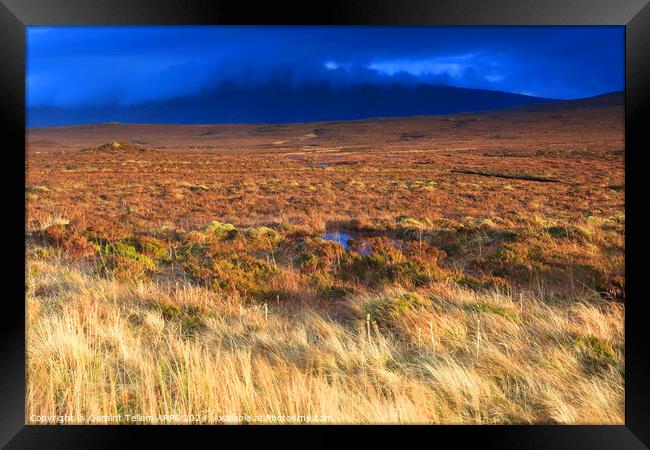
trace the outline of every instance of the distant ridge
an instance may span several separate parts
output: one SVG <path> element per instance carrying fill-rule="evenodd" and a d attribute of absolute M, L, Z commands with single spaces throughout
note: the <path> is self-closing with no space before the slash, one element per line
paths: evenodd
<path fill-rule="evenodd" d="M 617 90 L 619 91 L 614 91 L 601 94 L 589 97 L 585 97 L 588 98 L 595 98 L 606 97 L 619 96 L 623 96 L 625 92 L 624 90 Z"/>
<path fill-rule="evenodd" d="M 395 84 L 384 86 L 362 84 L 344 87 L 335 87 L 328 83 L 308 84 L 297 86 L 282 82 L 270 82 L 256 87 L 245 86 L 232 83 L 222 83 L 214 89 L 194 95 L 130 106 L 117 104 L 100 107 L 43 107 L 29 108 L 27 112 L 28 127 L 36 127 L 115 122 L 126 123 L 188 124 L 223 123 L 293 123 L 423 115 L 441 115 L 466 112 L 475 112 L 549 102 L 554 100 L 505 92 L 425 84 L 415 85 Z"/>
<path fill-rule="evenodd" d="M 624 91 L 617 91 L 613 92 L 601 94 L 595 96 L 571 100 L 556 100 L 547 102 L 540 104 L 527 105 L 520 107 L 513 108 L 528 111 L 536 111 L 548 109 L 561 110 L 580 108 L 595 108 L 616 106 L 620 106 L 624 105 Z"/>

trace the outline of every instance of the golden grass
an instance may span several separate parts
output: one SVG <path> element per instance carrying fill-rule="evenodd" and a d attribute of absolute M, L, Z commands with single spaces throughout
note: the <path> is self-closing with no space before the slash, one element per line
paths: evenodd
<path fill-rule="evenodd" d="M 167 288 L 151 283 L 130 283 L 94 276 L 88 264 L 51 258 L 31 258 L 28 267 L 27 322 L 27 423 L 40 423 L 44 416 L 68 416 L 68 423 L 110 423 L 119 415 L 122 423 L 176 423 L 188 420 L 203 423 L 260 422 L 391 423 L 623 423 L 623 306 L 591 297 L 561 301 L 544 298 L 533 293 L 505 294 L 494 291 L 478 293 L 450 284 L 433 284 L 417 292 L 431 304 L 401 310 L 388 326 L 367 320 L 363 306 L 380 296 L 393 296 L 405 293 L 399 288 L 358 295 L 349 300 L 348 310 L 297 303 L 244 304 L 235 298 L 183 284 Z M 170 315 L 163 305 L 178 305 L 182 313 Z"/>

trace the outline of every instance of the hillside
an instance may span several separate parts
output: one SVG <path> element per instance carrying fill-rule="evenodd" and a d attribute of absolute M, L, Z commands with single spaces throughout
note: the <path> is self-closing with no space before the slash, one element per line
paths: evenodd
<path fill-rule="evenodd" d="M 74 107 L 34 107 L 29 109 L 27 116 L 29 126 L 44 126 L 94 123 L 114 120 L 131 123 L 182 123 L 186 124 L 205 123 L 288 123 L 330 120 L 348 120 L 377 117 L 393 117 L 432 114 L 447 114 L 470 111 L 479 111 L 545 102 L 549 99 L 497 91 L 425 84 L 415 85 L 394 83 L 382 86 L 363 84 L 336 87 L 326 83 L 296 85 L 286 82 L 272 82 L 254 88 L 233 83 L 223 83 L 210 90 L 205 90 L 197 94 L 135 105 L 110 105 Z"/>

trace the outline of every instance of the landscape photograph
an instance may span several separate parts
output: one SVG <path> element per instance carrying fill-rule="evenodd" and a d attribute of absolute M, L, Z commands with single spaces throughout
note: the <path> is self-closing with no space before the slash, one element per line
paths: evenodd
<path fill-rule="evenodd" d="M 26 424 L 224 424 L 623 424 L 625 404 L 625 255 L 624 28 L 619 26 L 445 26 L 28 26 L 26 35 L 25 268 Z"/>

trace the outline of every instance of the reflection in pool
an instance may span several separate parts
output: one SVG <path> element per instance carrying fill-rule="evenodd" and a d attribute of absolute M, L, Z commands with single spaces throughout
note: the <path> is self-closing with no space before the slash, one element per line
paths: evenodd
<path fill-rule="evenodd" d="M 349 242 L 351 238 L 349 234 L 342 233 L 336 232 L 325 232 L 322 237 L 324 240 L 336 242 L 341 245 L 346 249 L 349 249 Z"/>
<path fill-rule="evenodd" d="M 368 236 L 363 237 L 362 235 L 356 234 L 356 235 L 338 232 L 326 232 L 321 236 L 324 240 L 338 243 L 347 250 L 355 251 L 364 256 L 370 256 L 373 252 L 372 245 L 368 240 Z M 399 245 L 397 241 L 392 240 L 395 245 Z M 353 248 L 350 247 L 353 243 Z"/>

